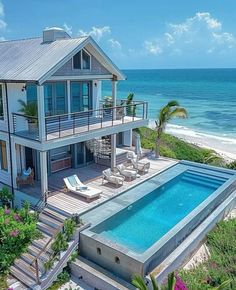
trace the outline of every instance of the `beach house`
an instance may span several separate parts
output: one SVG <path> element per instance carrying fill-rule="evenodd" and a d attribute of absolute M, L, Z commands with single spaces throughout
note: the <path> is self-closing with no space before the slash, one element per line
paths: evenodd
<path fill-rule="evenodd" d="M 78 168 L 78 173 L 84 171 L 87 165 L 93 162 L 102 162 L 114 168 L 118 154 L 122 161 L 122 151 L 116 150 L 116 146 L 132 146 L 132 129 L 142 126 L 147 125 L 147 106 L 146 102 L 133 101 L 127 105 L 126 100 L 117 100 L 117 82 L 125 80 L 125 76 L 102 50 L 91 36 L 72 38 L 63 29 L 55 28 L 44 29 L 42 37 L 0 42 L 0 186 L 8 186 L 14 194 L 15 203 L 20 204 L 24 199 L 33 202 L 47 197 L 49 189 L 48 180 L 53 178 L 54 174 L 61 172 L 64 177 L 68 175 L 65 171 Z M 110 81 L 111 89 L 109 102 L 102 102 L 101 90 L 103 81 Z M 62 177 L 59 183 L 63 182 Z"/>

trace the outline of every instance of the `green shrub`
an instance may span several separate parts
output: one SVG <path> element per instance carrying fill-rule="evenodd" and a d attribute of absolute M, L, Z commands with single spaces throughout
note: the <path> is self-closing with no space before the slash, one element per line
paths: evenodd
<path fill-rule="evenodd" d="M 187 160 L 195 162 L 203 163 L 221 166 L 225 164 L 222 158 L 212 150 L 202 148 L 184 141 L 176 137 L 162 132 L 160 151 L 161 156 L 183 160 Z M 140 128 L 135 130 L 140 134 L 141 138 L 142 147 L 148 149 L 154 150 L 155 148 L 156 137 L 157 135 L 156 131 L 145 127 Z"/>
<path fill-rule="evenodd" d="M 228 164 L 227 163 L 227 168 L 236 170 L 236 160 L 232 162 Z"/>
<path fill-rule="evenodd" d="M 0 208 L 0 270 L 1 273 L 6 271 L 16 258 L 20 256 L 22 252 L 26 251 L 28 244 L 35 238 L 39 236 L 39 234 L 36 228 L 37 218 L 35 214 L 27 212 L 25 208 L 18 210 L 9 209 L 5 207 L 6 208 Z"/>
<path fill-rule="evenodd" d="M 74 234 L 75 232 L 76 226 L 76 222 L 72 219 L 67 219 L 64 223 L 64 234 L 67 242 L 69 242 Z"/>
<path fill-rule="evenodd" d="M 208 234 L 207 239 L 207 245 L 211 254 L 209 260 L 199 265 L 195 268 L 188 271 L 181 270 L 180 275 L 184 282 L 185 281 L 187 285 L 190 290 L 196 290 L 213 289 L 213 287 L 217 287 L 226 281 L 232 280 L 229 286 L 228 284 L 224 289 L 236 289 L 236 219 L 226 221 L 222 221 Z"/>

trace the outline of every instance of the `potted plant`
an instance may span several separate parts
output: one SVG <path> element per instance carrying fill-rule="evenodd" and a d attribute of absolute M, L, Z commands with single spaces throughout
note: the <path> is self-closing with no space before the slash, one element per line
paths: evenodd
<path fill-rule="evenodd" d="M 34 132 L 37 131 L 38 119 L 37 120 L 38 112 L 37 103 L 35 102 L 30 102 L 26 103 L 25 101 L 19 99 L 18 102 L 20 103 L 21 107 L 19 110 L 19 112 L 23 113 L 26 117 L 28 122 L 29 130 L 30 132 Z"/>

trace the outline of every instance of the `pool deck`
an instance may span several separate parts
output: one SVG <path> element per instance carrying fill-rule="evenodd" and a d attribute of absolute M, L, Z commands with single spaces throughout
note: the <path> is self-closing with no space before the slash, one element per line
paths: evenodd
<path fill-rule="evenodd" d="M 142 161 L 150 162 L 150 168 L 149 172 L 132 181 L 125 181 L 123 185 L 117 188 L 113 185 L 109 183 L 104 183 L 102 186 L 102 172 L 106 167 L 96 164 L 92 164 L 86 167 L 76 170 L 79 172 L 71 172 L 71 174 L 77 174 L 84 183 L 102 190 L 102 193 L 100 197 L 88 203 L 84 198 L 75 195 L 75 194 L 66 192 L 66 191 L 62 186 L 59 190 L 55 190 L 48 199 L 48 204 L 53 206 L 61 210 L 71 214 L 81 214 L 94 207 L 102 203 L 134 186 L 156 174 L 161 172 L 169 168 L 178 163 L 178 161 L 162 157 L 158 159 L 153 158 L 153 156 L 148 156 L 142 159 Z M 48 181 L 51 183 L 57 184 L 57 182 L 63 182 L 63 176 L 58 175 L 56 179 Z"/>

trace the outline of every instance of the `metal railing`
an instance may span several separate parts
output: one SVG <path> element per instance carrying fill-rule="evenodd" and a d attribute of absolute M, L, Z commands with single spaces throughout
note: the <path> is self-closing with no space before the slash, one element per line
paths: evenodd
<path fill-rule="evenodd" d="M 33 116 L 28 116 L 21 113 L 12 113 L 13 127 L 13 132 L 18 135 L 24 137 L 28 139 L 37 140 L 39 139 L 39 133 L 38 118 Z"/>
<path fill-rule="evenodd" d="M 102 107 L 98 109 L 57 115 L 49 116 L 45 117 L 45 140 L 51 140 L 71 136 L 76 134 L 83 133 L 114 126 L 137 121 L 143 119 L 147 119 L 148 110 L 148 106 L 147 102 L 139 101 L 134 101 L 128 104 L 127 105 L 125 100 L 117 106 L 113 107 L 102 103 Z M 12 113 L 13 123 L 13 132 L 17 135 L 28 139 L 39 140 L 39 133 L 38 118 L 36 117 L 29 116 L 19 113 Z"/>
<path fill-rule="evenodd" d="M 121 105 L 113 107 L 107 106 L 108 107 L 103 106 L 103 107 L 95 110 L 91 110 L 80 112 L 71 113 L 53 116 L 46 117 L 45 120 L 46 136 L 46 140 L 56 139 L 73 135 L 80 133 L 88 132 L 113 126 L 121 125 L 121 124 L 133 122 L 138 120 L 147 119 L 147 102 L 135 101 L 130 104 L 126 105 Z"/>

